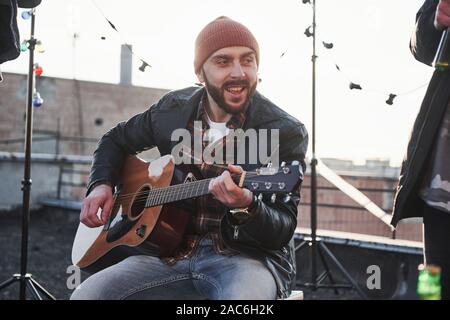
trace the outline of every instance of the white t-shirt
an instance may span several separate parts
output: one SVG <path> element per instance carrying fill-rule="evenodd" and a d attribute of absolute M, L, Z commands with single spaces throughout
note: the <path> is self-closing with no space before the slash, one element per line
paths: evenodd
<path fill-rule="evenodd" d="M 229 133 L 230 129 L 226 126 L 226 122 L 215 122 L 211 120 L 208 114 L 207 115 L 207 121 L 210 127 L 210 129 L 204 132 L 204 139 L 210 142 L 207 143 L 213 143 L 220 139 Z"/>

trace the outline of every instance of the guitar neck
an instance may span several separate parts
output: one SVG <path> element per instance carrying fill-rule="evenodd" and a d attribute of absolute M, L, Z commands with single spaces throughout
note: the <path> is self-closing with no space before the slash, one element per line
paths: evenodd
<path fill-rule="evenodd" d="M 302 174 L 301 169 L 298 164 L 288 166 L 282 165 L 281 169 L 269 167 L 265 168 L 260 168 L 254 171 L 247 171 L 240 174 L 235 174 L 231 175 L 232 180 L 238 185 L 259 194 L 264 193 L 289 193 L 296 189 L 302 179 Z M 209 178 L 161 188 L 155 188 L 150 190 L 146 196 L 146 202 L 145 207 L 152 207 L 202 196 L 209 194 L 209 184 L 213 178 Z"/>
<path fill-rule="evenodd" d="M 147 199 L 145 207 L 151 207 L 170 203 L 202 196 L 211 193 L 208 191 L 210 180 L 211 182 L 212 178 L 208 178 L 210 179 L 205 179 L 177 185 L 162 188 L 158 188 L 150 190 Z"/>

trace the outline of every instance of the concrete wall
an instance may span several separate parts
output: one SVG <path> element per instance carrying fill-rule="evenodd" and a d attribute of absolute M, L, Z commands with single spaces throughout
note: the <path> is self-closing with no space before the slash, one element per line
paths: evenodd
<path fill-rule="evenodd" d="M 31 178 L 32 182 L 30 198 L 30 208 L 35 209 L 40 207 L 39 202 L 41 198 L 57 198 L 59 174 L 62 168 L 71 169 L 81 169 L 81 167 L 87 169 L 91 161 L 91 157 L 74 157 L 33 154 L 31 160 Z M 9 211 L 21 207 L 23 200 L 23 193 L 20 186 L 24 176 L 24 155 L 22 154 L 0 152 L 0 210 Z M 69 199 L 79 198 L 84 189 L 80 188 L 62 188 L 62 198 Z M 83 183 L 79 175 L 70 175 L 66 181 L 74 183 Z"/>
<path fill-rule="evenodd" d="M 55 136 L 58 130 L 58 120 L 59 124 L 60 135 L 71 137 L 84 137 L 93 138 L 93 142 L 83 144 L 71 141 L 61 141 L 60 154 L 92 155 L 97 141 L 108 129 L 138 113 L 142 112 L 160 99 L 168 90 L 73 80 L 45 77 L 39 77 L 36 86 L 44 101 L 43 106 L 34 109 L 33 133 L 34 137 L 45 136 Z M 24 138 L 27 80 L 25 75 L 4 73 L 4 81 L 0 86 L 0 109 L 2 113 L 0 120 L 0 140 Z M 36 140 L 33 144 L 33 152 L 40 153 L 55 153 L 55 141 L 40 142 Z M 5 144 L 0 143 L 0 151 L 23 152 L 23 143 Z"/>

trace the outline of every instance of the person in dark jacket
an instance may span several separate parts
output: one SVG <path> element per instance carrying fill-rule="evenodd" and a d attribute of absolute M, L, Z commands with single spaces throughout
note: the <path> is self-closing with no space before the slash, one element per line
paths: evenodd
<path fill-rule="evenodd" d="M 266 299 L 287 298 L 295 282 L 295 264 L 293 244 L 293 237 L 297 222 L 297 208 L 300 199 L 299 190 L 294 191 L 290 198 L 260 199 L 247 189 L 236 187 L 229 174 L 252 169 L 252 164 L 234 162 L 242 167 L 229 164 L 228 168 L 204 163 L 190 165 L 205 178 L 213 177 L 208 189 L 213 195 L 198 198 L 183 244 L 175 253 L 165 257 L 147 255 L 133 256 L 92 275 L 73 292 L 71 299 Z M 192 133 L 195 129 L 194 121 L 200 121 L 203 128 L 216 130 L 204 131 L 203 140 L 210 143 L 221 140 L 226 145 L 228 131 L 232 129 L 279 130 L 279 143 L 273 151 L 279 155 L 279 161 L 298 161 L 305 171 L 305 156 L 308 141 L 307 132 L 303 124 L 276 106 L 255 90 L 258 82 L 259 50 L 258 43 L 251 32 L 242 24 L 226 17 L 219 17 L 204 27 L 196 39 L 194 67 L 197 77 L 204 86 L 188 88 L 170 92 L 146 111 L 116 126 L 103 136 L 95 152 L 86 197 L 83 203 L 80 220 L 89 227 L 96 227 L 104 224 L 112 206 L 112 187 L 116 185 L 125 156 L 157 146 L 162 155 L 171 154 L 174 143 L 171 139 L 172 132 L 177 129 L 186 129 Z M 102 213 L 99 218 L 96 211 L 102 207 Z M 255 167 L 263 164 L 259 157 Z"/>
<path fill-rule="evenodd" d="M 448 247 L 450 243 L 450 138 L 449 134 L 450 124 L 450 108 L 449 104 L 450 88 L 450 70 L 440 70 L 436 69 L 431 80 L 418 115 L 414 124 L 406 155 L 402 165 L 401 174 L 395 198 L 392 223 L 395 227 L 400 219 L 414 217 L 423 217 L 424 225 L 424 253 L 426 264 L 438 265 L 441 269 L 442 299 L 450 299 L 450 251 Z M 415 30 L 411 39 L 410 48 L 415 58 L 421 62 L 431 66 L 433 62 L 444 29 L 450 26 L 450 0 L 427 0 L 417 13 Z"/>
<path fill-rule="evenodd" d="M 37 6 L 41 3 L 41 0 L 0 0 L 0 64 L 4 63 L 4 62 L 16 59 L 20 53 L 20 37 L 17 25 L 17 8 L 33 8 Z M 0 83 L 3 79 L 0 69 Z"/>

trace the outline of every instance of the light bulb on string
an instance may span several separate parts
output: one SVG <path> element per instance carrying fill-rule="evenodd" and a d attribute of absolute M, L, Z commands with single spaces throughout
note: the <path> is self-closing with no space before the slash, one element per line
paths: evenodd
<path fill-rule="evenodd" d="M 37 108 L 42 106 L 44 100 L 41 97 L 39 93 L 40 92 L 36 92 L 33 94 L 32 103 L 33 107 L 35 107 Z"/>
<path fill-rule="evenodd" d="M 120 33 L 118 30 L 118 29 L 112 22 L 94 2 L 95 8 L 96 6 L 98 10 L 105 19 L 111 28 L 115 31 L 120 34 Z M 139 59 L 142 63 L 140 67 L 138 68 L 141 72 L 145 72 L 147 67 L 151 67 L 149 68 L 153 67 L 142 59 Z M 133 56 L 135 56 L 135 54 L 132 49 L 132 46 L 128 44 L 124 44 L 128 49 Z M 102 35 L 100 37 L 101 40 L 106 40 L 107 38 L 106 36 Z"/>
<path fill-rule="evenodd" d="M 39 53 L 43 53 L 45 52 L 45 48 L 40 40 L 39 39 L 36 43 L 36 47 L 35 47 L 37 52 Z"/>
<path fill-rule="evenodd" d="M 389 94 L 389 98 L 386 100 L 386 104 L 391 105 L 393 105 L 395 97 L 398 95 L 395 94 Z"/>
<path fill-rule="evenodd" d="M 43 72 L 43 68 L 36 63 L 37 64 L 34 64 L 33 72 L 36 74 L 34 75 L 41 76 Z"/>
<path fill-rule="evenodd" d="M 20 44 L 20 51 L 23 52 L 24 52 L 28 50 L 28 42 L 29 41 L 25 40 Z"/>
<path fill-rule="evenodd" d="M 139 69 L 141 72 L 145 72 L 146 67 L 151 67 L 148 63 L 141 59 L 142 63 L 142 64 L 139 68 Z"/>
<path fill-rule="evenodd" d="M 362 90 L 362 87 L 358 84 L 354 84 L 356 83 L 351 82 L 349 86 L 350 90 L 356 89 L 358 90 Z"/>
<path fill-rule="evenodd" d="M 335 46 L 334 45 L 333 43 L 327 43 L 323 41 L 322 40 L 323 46 L 327 49 L 331 49 Z"/>
<path fill-rule="evenodd" d="M 310 31 L 311 27 L 310 25 L 305 31 L 304 34 L 307 36 L 305 37 L 309 37 L 313 36 L 313 33 Z"/>
<path fill-rule="evenodd" d="M 32 16 L 32 10 L 28 10 L 30 11 L 23 11 L 21 14 L 22 19 L 27 20 Z"/>

